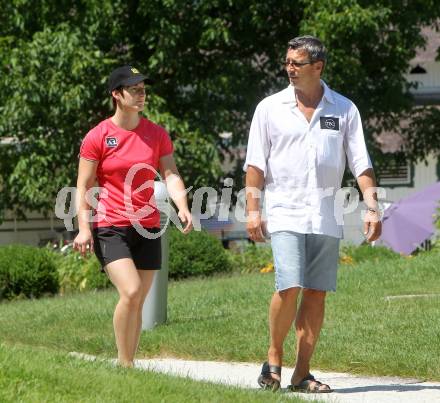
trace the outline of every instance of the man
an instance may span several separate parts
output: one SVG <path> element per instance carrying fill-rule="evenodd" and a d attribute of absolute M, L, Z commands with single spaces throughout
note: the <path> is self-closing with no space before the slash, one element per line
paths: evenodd
<path fill-rule="evenodd" d="M 341 187 L 346 158 L 363 194 L 367 209 L 364 226 L 366 239 L 370 242 L 377 239 L 381 232 L 373 169 L 365 144 L 359 112 L 352 102 L 329 88 L 320 78 L 326 64 L 326 50 L 320 40 L 311 36 L 296 37 L 288 43 L 285 65 L 290 84 L 286 89 L 264 99 L 257 107 L 252 121 L 245 164 L 247 205 L 247 228 L 250 238 L 257 242 L 263 242 L 266 229 L 260 209 L 260 191 L 264 186 L 267 217 L 267 231 L 270 235 L 275 267 L 276 289 L 271 301 L 269 313 L 270 341 L 268 356 L 258 381 L 263 388 L 275 390 L 279 388 L 283 353 L 283 343 L 293 322 L 296 326 L 297 346 L 296 364 L 289 389 L 301 392 L 327 393 L 332 391 L 330 387 L 313 378 L 309 365 L 323 323 L 326 291 L 336 291 L 339 240 L 342 236 L 342 229 L 335 216 L 335 194 Z M 300 305 L 297 310 L 297 298 L 302 293 Z"/>

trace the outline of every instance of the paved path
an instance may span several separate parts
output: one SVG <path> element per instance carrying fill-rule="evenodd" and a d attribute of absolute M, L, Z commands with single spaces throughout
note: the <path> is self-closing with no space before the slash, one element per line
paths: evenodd
<path fill-rule="evenodd" d="M 358 403 L 440 403 L 440 383 L 430 382 L 424 382 L 414 379 L 406 379 L 390 377 L 366 377 L 340 373 L 312 371 L 316 378 L 330 385 L 335 391 L 334 393 L 317 395 L 298 394 L 304 398 L 311 398 L 325 402 Z M 166 358 L 168 359 L 147 359 L 134 361 L 137 368 L 205 381 L 248 388 L 259 388 L 256 381 L 262 365 L 242 363 L 233 363 L 202 361 L 192 361 Z M 282 385 L 281 393 L 286 392 L 286 387 L 290 382 L 290 378 L 293 368 L 283 368 Z M 75 353 L 70 354 L 91 360 L 96 358 L 92 356 Z"/>

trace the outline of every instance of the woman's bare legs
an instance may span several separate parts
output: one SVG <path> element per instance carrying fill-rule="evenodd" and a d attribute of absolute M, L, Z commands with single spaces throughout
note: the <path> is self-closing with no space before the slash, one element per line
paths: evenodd
<path fill-rule="evenodd" d="M 119 300 L 114 311 L 113 321 L 116 343 L 118 351 L 118 361 L 121 366 L 128 367 L 133 367 L 134 354 L 137 347 L 140 331 L 142 306 L 151 284 L 154 272 L 149 270 L 148 274 L 139 274 L 132 260 L 128 258 L 123 258 L 110 263 L 105 268 L 108 275 L 111 281 L 115 286 L 119 294 Z"/>
<path fill-rule="evenodd" d="M 144 303 L 152 284 L 154 278 L 155 270 L 139 270 L 137 271 L 141 281 L 141 299 L 139 307 L 138 305 L 137 318 L 136 330 L 134 333 L 134 337 L 132 341 L 132 354 L 134 359 L 139 343 L 142 324 L 142 311 Z"/>

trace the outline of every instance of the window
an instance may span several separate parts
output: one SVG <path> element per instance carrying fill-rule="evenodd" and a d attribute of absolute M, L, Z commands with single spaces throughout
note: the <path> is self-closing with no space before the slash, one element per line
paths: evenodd
<path fill-rule="evenodd" d="M 418 65 L 411 69 L 410 74 L 425 74 L 427 73 L 426 69 L 422 67 L 418 64 Z"/>
<path fill-rule="evenodd" d="M 400 185 L 406 185 L 411 186 L 412 182 L 412 165 L 406 161 L 400 162 L 392 161 L 386 166 L 381 168 L 379 172 L 379 181 L 380 185 L 387 185 L 391 186 Z"/>

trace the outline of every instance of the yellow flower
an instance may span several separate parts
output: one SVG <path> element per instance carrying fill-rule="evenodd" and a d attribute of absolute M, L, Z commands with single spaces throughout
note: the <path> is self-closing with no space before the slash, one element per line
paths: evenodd
<path fill-rule="evenodd" d="M 353 258 L 351 256 L 347 255 L 342 255 L 340 258 L 340 262 L 341 264 L 345 264 L 352 265 L 354 262 Z"/>
<path fill-rule="evenodd" d="M 84 278 L 81 282 L 79 288 L 80 290 L 84 290 L 86 287 L 87 282 L 87 278 Z"/>
<path fill-rule="evenodd" d="M 273 263 L 269 263 L 259 271 L 261 272 L 259 273 L 266 273 L 273 272 L 274 270 L 274 268 Z"/>

